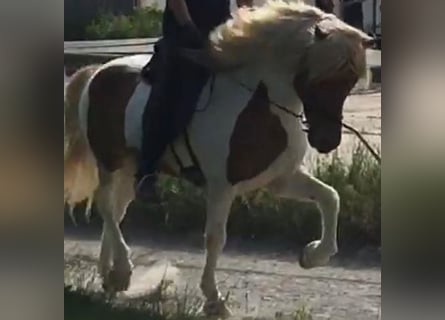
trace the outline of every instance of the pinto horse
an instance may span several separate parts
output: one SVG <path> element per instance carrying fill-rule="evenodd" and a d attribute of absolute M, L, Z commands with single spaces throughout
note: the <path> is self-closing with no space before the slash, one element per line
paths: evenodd
<path fill-rule="evenodd" d="M 194 116 L 185 133 L 177 139 L 163 157 L 161 167 L 163 172 L 180 176 L 179 158 L 184 166 L 198 164 L 204 178 L 207 203 L 205 234 L 206 259 L 200 287 L 206 299 L 205 312 L 224 315 L 229 313 L 216 284 L 215 269 L 226 240 L 226 226 L 232 202 L 236 196 L 260 188 L 267 188 L 277 196 L 316 202 L 321 212 L 321 238 L 306 245 L 298 259 L 303 269 L 325 265 L 337 251 L 337 225 L 339 210 L 339 196 L 335 189 L 309 174 L 301 164 L 309 145 L 322 153 L 328 153 L 338 147 L 341 141 L 341 123 L 344 101 L 366 68 L 366 50 L 373 40 L 361 31 L 344 23 L 335 16 L 300 2 L 270 1 L 259 7 L 238 9 L 230 20 L 216 28 L 210 35 L 208 48 L 198 51 L 183 51 L 189 58 L 214 70 L 213 76 L 203 91 Z M 129 249 L 120 230 L 120 222 L 124 219 L 127 207 L 134 197 L 133 184 L 142 132 L 142 115 L 151 88 L 138 74 L 149 59 L 150 55 L 133 55 L 114 59 L 102 65 L 84 67 L 73 75 L 66 89 L 65 105 L 65 201 L 71 206 L 88 198 L 90 205 L 93 198 L 103 219 L 103 227 L 99 266 L 104 289 L 112 292 L 125 291 L 129 285 L 133 266 L 129 256 Z M 304 112 L 306 123 L 288 113 L 299 114 Z"/>

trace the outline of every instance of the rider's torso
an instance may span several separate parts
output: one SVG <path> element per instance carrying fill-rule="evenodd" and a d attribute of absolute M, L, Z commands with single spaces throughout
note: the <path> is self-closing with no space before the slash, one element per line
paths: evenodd
<path fill-rule="evenodd" d="M 230 16 L 230 0 L 186 0 L 190 15 L 192 19 L 200 31 L 206 36 L 213 28 L 227 20 Z M 163 31 L 164 37 L 174 36 L 180 28 L 171 10 L 166 5 L 163 22 Z"/>

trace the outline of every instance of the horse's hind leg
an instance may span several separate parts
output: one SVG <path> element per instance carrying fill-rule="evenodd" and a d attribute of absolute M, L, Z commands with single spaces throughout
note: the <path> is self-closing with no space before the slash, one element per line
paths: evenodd
<path fill-rule="evenodd" d="M 98 190 L 96 196 L 96 202 L 100 213 L 103 219 L 103 227 L 101 248 L 99 266 L 99 270 L 103 280 L 103 289 L 109 292 L 115 292 L 124 291 L 128 289 L 132 272 L 133 266 L 129 256 L 129 249 L 124 239 L 119 226 L 121 221 L 124 219 L 128 205 L 133 197 L 132 175 L 130 175 L 123 169 L 110 173 L 101 171 L 101 185 Z"/>
<path fill-rule="evenodd" d="M 316 178 L 305 172 L 301 171 L 297 171 L 292 175 L 280 178 L 272 182 L 269 186 L 270 191 L 280 196 L 289 198 L 304 199 L 316 202 L 321 212 L 322 224 L 321 239 L 313 241 L 306 246 L 300 256 L 300 265 L 304 268 L 310 268 L 327 264 L 331 256 L 337 254 L 337 228 L 339 208 L 339 197 L 337 191 Z"/>
<path fill-rule="evenodd" d="M 206 303 L 204 307 L 204 312 L 208 315 L 229 316 L 231 311 L 225 306 L 225 302 L 218 289 L 216 284 L 215 271 L 217 264 L 218 257 L 222 251 L 226 241 L 226 226 L 233 198 L 233 194 L 231 188 L 214 188 L 210 187 L 208 191 L 207 200 L 207 214 L 205 232 L 206 260 L 205 266 L 203 272 L 200 286 L 203 293 L 206 298 Z"/>

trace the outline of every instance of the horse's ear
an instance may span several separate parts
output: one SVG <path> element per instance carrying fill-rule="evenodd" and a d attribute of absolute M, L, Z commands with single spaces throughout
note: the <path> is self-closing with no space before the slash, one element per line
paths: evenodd
<path fill-rule="evenodd" d="M 318 25 L 316 25 L 315 28 L 315 36 L 317 40 L 324 40 L 328 36 L 328 32 L 322 28 Z"/>

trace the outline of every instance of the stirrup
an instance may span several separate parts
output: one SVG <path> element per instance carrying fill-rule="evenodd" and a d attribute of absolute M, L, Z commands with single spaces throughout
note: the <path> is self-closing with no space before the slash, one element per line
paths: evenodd
<path fill-rule="evenodd" d="M 135 187 L 135 200 L 143 204 L 156 203 L 160 201 L 156 188 L 156 174 L 150 174 L 148 175 L 144 175 L 140 180 L 136 182 Z M 146 181 L 149 179 L 153 179 L 153 181 Z"/>

